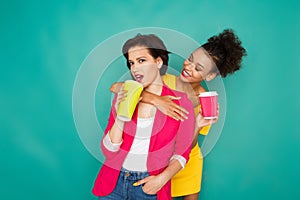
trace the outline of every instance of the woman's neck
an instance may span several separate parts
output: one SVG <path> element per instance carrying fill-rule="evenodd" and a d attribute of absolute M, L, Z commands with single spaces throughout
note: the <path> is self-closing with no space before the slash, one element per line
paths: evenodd
<path fill-rule="evenodd" d="M 176 79 L 176 90 L 183 92 L 185 92 L 188 96 L 189 100 L 192 102 L 194 107 L 199 105 L 199 99 L 198 97 L 199 93 L 203 91 L 204 89 L 201 85 L 200 83 L 193 83 L 183 82 L 180 77 L 177 76 Z"/>
<path fill-rule="evenodd" d="M 146 103 L 140 102 L 138 106 L 138 117 L 141 118 L 147 118 L 154 117 L 156 112 L 156 108 L 154 105 Z M 152 83 L 145 88 L 145 91 L 149 92 L 153 94 L 159 95 L 160 96 L 162 92 L 163 84 L 163 82 L 160 75 L 152 82 Z"/>
<path fill-rule="evenodd" d="M 182 80 L 178 75 L 176 78 L 176 88 L 177 90 L 186 92 L 185 90 L 187 86 L 191 88 L 191 90 L 192 88 L 194 92 L 196 93 L 200 92 L 198 91 L 201 90 L 202 87 L 200 83 L 201 82 L 195 82 L 191 83 L 182 81 Z"/>
<path fill-rule="evenodd" d="M 146 91 L 160 96 L 162 91 L 163 82 L 161 76 L 158 77 L 154 80 L 156 81 L 154 81 L 149 85 L 145 88 Z"/>

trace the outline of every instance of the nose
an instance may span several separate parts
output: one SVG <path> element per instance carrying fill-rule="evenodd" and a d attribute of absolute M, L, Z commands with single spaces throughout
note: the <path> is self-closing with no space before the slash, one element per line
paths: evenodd
<path fill-rule="evenodd" d="M 139 65 L 135 63 L 130 66 L 130 70 L 134 72 L 137 71 L 138 66 Z"/>

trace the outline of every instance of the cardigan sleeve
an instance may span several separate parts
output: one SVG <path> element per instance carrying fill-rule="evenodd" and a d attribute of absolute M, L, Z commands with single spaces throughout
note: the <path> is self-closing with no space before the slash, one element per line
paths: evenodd
<path fill-rule="evenodd" d="M 107 150 L 114 152 L 115 152 L 119 151 L 120 147 L 123 142 L 122 140 L 120 143 L 112 143 L 112 142 L 108 133 L 107 133 L 105 137 L 103 139 L 103 144 Z"/>
<path fill-rule="evenodd" d="M 107 126 L 104 132 L 104 134 L 101 141 L 101 146 L 100 144 L 103 153 L 106 158 L 107 159 L 115 157 L 115 155 L 119 152 L 117 151 L 113 151 L 109 148 L 107 148 L 107 137 L 106 137 L 110 130 L 114 124 L 115 123 L 116 111 L 114 105 L 116 101 L 116 95 L 114 99 L 115 100 L 113 100 L 109 117 Z"/>
<path fill-rule="evenodd" d="M 188 118 L 181 122 L 180 123 L 178 131 L 176 135 L 175 147 L 173 155 L 179 155 L 186 159 L 186 161 L 188 161 L 193 139 L 194 133 L 195 118 L 192 104 L 189 99 L 188 101 L 187 95 L 183 94 L 182 97 L 179 102 L 181 106 L 185 108 L 189 112 L 188 117 Z"/>

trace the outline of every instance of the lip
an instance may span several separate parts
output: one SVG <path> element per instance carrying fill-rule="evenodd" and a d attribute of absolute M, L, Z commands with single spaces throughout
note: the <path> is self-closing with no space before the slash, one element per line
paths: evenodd
<path fill-rule="evenodd" d="M 181 73 L 182 76 L 186 78 L 190 78 L 191 76 L 191 75 L 187 70 L 183 69 Z"/>
<path fill-rule="evenodd" d="M 144 76 L 140 74 L 134 74 L 134 77 L 137 82 L 141 83 L 143 79 Z"/>

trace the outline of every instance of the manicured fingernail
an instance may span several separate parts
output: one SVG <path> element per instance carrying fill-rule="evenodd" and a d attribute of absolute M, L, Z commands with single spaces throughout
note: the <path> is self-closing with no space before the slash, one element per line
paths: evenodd
<path fill-rule="evenodd" d="M 133 186 L 137 186 L 138 184 L 136 181 L 134 184 L 133 182 Z"/>

